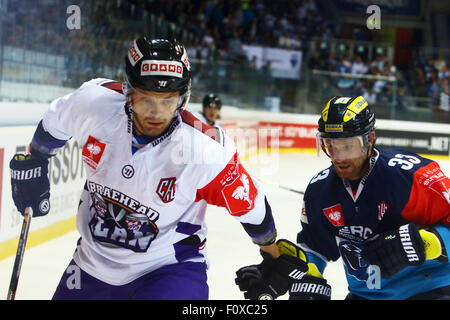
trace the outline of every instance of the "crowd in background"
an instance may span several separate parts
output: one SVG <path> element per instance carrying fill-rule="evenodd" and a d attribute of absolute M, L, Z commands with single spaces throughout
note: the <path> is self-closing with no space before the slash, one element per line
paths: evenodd
<path fill-rule="evenodd" d="M 387 56 L 380 54 L 370 60 L 364 59 L 359 55 L 354 53 L 353 58 L 346 54 L 340 57 L 333 53 L 321 54 L 321 51 L 315 51 L 310 58 L 308 62 L 308 68 L 311 70 L 320 70 L 341 73 L 342 77 L 335 77 L 335 85 L 343 95 L 362 95 L 372 104 L 381 103 L 394 96 L 392 91 L 396 89 L 395 98 L 404 96 L 406 88 L 406 84 L 402 72 L 399 71 L 393 63 Z M 379 76 L 377 77 L 360 77 L 358 76 Z M 393 86 L 394 78 L 397 88 Z"/>
<path fill-rule="evenodd" d="M 309 39 L 327 39 L 335 37 L 330 21 L 316 0 L 165 0 L 118 0 L 114 1 L 64 0 L 56 1 L 38 0 L 6 1 L 7 6 L 1 16 L 2 30 L 1 37 L 2 45 L 9 46 L 64 56 L 64 79 L 58 79 L 57 85 L 77 86 L 86 79 L 96 76 L 117 78 L 123 62 L 124 53 L 128 47 L 130 40 L 142 35 L 143 24 L 154 37 L 169 31 L 184 42 L 189 52 L 190 58 L 214 61 L 228 61 L 252 65 L 241 47 L 246 44 L 301 50 L 310 59 L 303 64 L 305 69 L 333 71 L 348 74 L 339 78 L 336 86 L 346 92 L 364 94 L 370 102 L 378 102 L 394 89 L 400 106 L 406 102 L 402 99 L 406 94 L 431 98 L 435 106 L 448 105 L 449 81 L 448 63 L 445 59 L 421 56 L 415 62 L 415 68 L 411 75 L 397 69 L 393 62 L 381 54 L 369 61 L 364 56 L 356 54 L 337 55 L 329 51 L 306 52 Z M 68 16 L 66 9 L 71 4 L 77 4 L 81 10 L 81 30 L 68 30 L 66 23 Z M 362 81 L 348 75 L 371 75 L 395 77 L 397 81 L 395 90 L 385 78 L 373 81 Z M 17 78 L 21 74 L 14 69 L 9 73 Z M 8 76 L 6 67 L 2 76 Z"/>
<path fill-rule="evenodd" d="M 441 54 L 436 58 L 427 58 L 424 54 L 420 54 L 415 61 L 414 76 L 414 81 L 418 90 L 417 94 L 423 96 L 427 96 L 431 98 L 432 102 L 435 107 L 445 111 L 450 111 L 449 105 L 450 87 L 450 73 L 448 61 L 445 60 Z"/>

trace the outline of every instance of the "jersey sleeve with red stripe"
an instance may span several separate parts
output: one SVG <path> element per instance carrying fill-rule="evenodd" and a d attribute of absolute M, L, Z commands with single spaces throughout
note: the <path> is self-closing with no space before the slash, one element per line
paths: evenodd
<path fill-rule="evenodd" d="M 209 204 L 223 207 L 242 224 L 245 230 L 252 239 L 254 243 L 261 245 L 265 245 L 273 242 L 276 237 L 276 230 L 270 206 L 267 201 L 261 184 L 260 184 L 249 175 L 239 160 L 236 152 L 223 170 L 208 184 L 202 188 L 197 190 L 196 201 L 204 200 Z"/>
<path fill-rule="evenodd" d="M 439 223 L 450 224 L 450 179 L 444 174 L 439 166 L 436 162 L 432 162 L 427 165 L 420 168 L 414 173 L 412 187 L 409 199 L 401 213 L 402 217 L 416 224 L 424 226 L 430 226 Z"/>

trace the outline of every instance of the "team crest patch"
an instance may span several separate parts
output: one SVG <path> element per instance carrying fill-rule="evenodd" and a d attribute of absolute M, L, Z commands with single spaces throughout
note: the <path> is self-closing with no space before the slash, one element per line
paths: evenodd
<path fill-rule="evenodd" d="M 176 179 L 175 177 L 172 177 L 168 178 L 162 178 L 159 182 L 156 192 L 157 194 L 164 203 L 167 203 L 173 201 L 175 196 L 175 191 Z"/>
<path fill-rule="evenodd" d="M 228 211 L 233 215 L 239 215 L 246 212 L 251 211 L 254 207 L 254 200 L 257 194 L 257 190 L 250 178 L 244 173 L 243 173 L 229 184 L 223 187 L 222 192 Z"/>
<path fill-rule="evenodd" d="M 380 221 L 384 216 L 384 215 L 389 208 L 391 206 L 384 201 L 383 201 L 378 204 L 378 220 Z"/>
<path fill-rule="evenodd" d="M 103 153 L 106 146 L 107 145 L 103 143 L 91 136 L 89 136 L 87 141 L 83 148 L 82 153 L 82 157 L 84 162 L 89 166 L 95 170 L 96 170 L 99 163 L 101 159 Z"/>
<path fill-rule="evenodd" d="M 342 209 L 340 204 L 337 204 L 333 206 L 328 208 L 324 208 L 323 211 L 325 215 L 332 224 L 337 227 L 340 226 L 344 226 L 344 221 L 343 216 Z"/>

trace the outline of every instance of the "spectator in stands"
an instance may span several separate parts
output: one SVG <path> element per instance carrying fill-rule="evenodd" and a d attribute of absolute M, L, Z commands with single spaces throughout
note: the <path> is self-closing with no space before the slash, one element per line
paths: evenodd
<path fill-rule="evenodd" d="M 434 68 L 439 72 L 443 70 L 446 66 L 446 62 L 442 55 L 439 55 L 437 59 L 434 62 Z"/>
<path fill-rule="evenodd" d="M 381 55 L 377 55 L 374 61 L 371 62 L 370 67 L 371 70 L 374 70 L 375 68 L 381 73 L 384 71 L 385 65 L 384 57 Z M 375 72 L 376 74 L 376 71 Z"/>
<path fill-rule="evenodd" d="M 445 64 L 438 72 L 438 79 L 441 81 L 445 81 L 443 80 L 449 79 L 450 75 L 450 71 L 449 71 L 447 66 Z"/>
<path fill-rule="evenodd" d="M 440 95 L 442 91 L 442 89 L 437 80 L 434 80 L 428 89 L 428 96 L 432 99 L 432 103 L 435 107 L 439 105 L 440 101 Z"/>
<path fill-rule="evenodd" d="M 349 60 L 348 61 L 348 56 L 346 56 L 340 60 L 336 65 L 336 69 L 335 71 L 342 73 L 350 73 L 351 71 L 351 64 Z"/>
<path fill-rule="evenodd" d="M 335 57 L 335 54 L 332 52 L 330 52 L 327 59 L 325 67 L 325 70 L 330 71 L 334 71 L 336 70 L 336 66 L 338 63 L 338 62 Z"/>
<path fill-rule="evenodd" d="M 426 65 L 424 67 L 425 82 L 429 84 L 432 83 L 433 79 L 437 72 L 437 69 L 435 68 L 433 59 L 429 58 L 427 61 Z"/>
<path fill-rule="evenodd" d="M 351 66 L 351 73 L 354 74 L 358 75 L 359 74 L 366 74 L 368 71 L 366 64 L 364 63 L 359 55 L 355 55 L 354 59 Z"/>
<path fill-rule="evenodd" d="M 322 60 L 320 59 L 320 55 L 319 51 L 315 51 L 313 54 L 313 56 L 309 59 L 308 64 L 309 69 L 312 70 L 321 70 L 322 68 Z"/>

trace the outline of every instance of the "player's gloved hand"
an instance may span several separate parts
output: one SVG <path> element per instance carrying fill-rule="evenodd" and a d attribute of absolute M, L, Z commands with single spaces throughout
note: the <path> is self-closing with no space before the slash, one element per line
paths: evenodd
<path fill-rule="evenodd" d="M 311 263 L 307 263 L 309 268 L 307 274 L 303 278 L 298 281 L 294 282 L 289 290 L 290 300 L 331 300 L 331 286 L 327 284 L 327 282 L 317 268 L 315 264 Z"/>
<path fill-rule="evenodd" d="M 399 227 L 399 229 L 382 233 L 366 241 L 361 253 L 362 258 L 372 265 L 376 265 L 380 268 L 381 276 L 385 278 L 389 278 L 406 267 L 409 266 L 417 266 L 423 264 L 426 258 L 424 244 L 418 228 L 410 223 Z"/>
<path fill-rule="evenodd" d="M 272 300 L 286 293 L 289 289 L 293 281 L 301 279 L 306 273 L 308 269 L 306 254 L 297 246 L 288 240 L 281 239 L 276 242 L 281 254 L 278 258 L 274 258 L 268 253 L 260 250 L 263 260 L 261 264 L 243 267 L 236 272 L 237 277 L 235 280 L 241 291 L 244 291 L 244 298 L 254 300 Z"/>
<path fill-rule="evenodd" d="M 19 212 L 23 215 L 26 207 L 29 206 L 33 208 L 33 216 L 42 216 L 48 214 L 50 207 L 50 188 L 48 176 L 48 167 L 49 161 L 45 158 L 36 156 L 20 154 L 15 154 L 10 162 L 12 195 L 14 202 Z"/>

